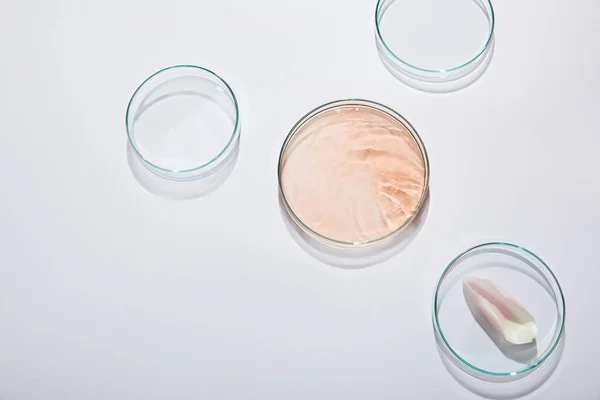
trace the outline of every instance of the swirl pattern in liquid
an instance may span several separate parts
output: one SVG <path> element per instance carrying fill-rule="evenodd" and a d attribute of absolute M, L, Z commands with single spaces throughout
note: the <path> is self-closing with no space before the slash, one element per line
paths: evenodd
<path fill-rule="evenodd" d="M 426 189 L 426 165 L 420 147 L 411 133 L 400 121 L 383 111 L 365 105 L 342 105 L 318 113 L 299 127 L 285 149 L 281 160 L 280 177 L 282 191 L 291 210 L 307 227 L 325 237 L 340 242 L 366 242 L 381 238 L 400 228 L 417 210 Z"/>

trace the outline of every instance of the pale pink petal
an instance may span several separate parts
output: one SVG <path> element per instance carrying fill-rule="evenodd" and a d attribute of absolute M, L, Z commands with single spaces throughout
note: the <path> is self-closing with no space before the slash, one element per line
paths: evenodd
<path fill-rule="evenodd" d="M 494 329 L 509 343 L 518 344 L 524 344 L 532 342 L 537 337 L 537 327 L 533 317 L 514 297 L 489 279 L 473 277 L 468 277 L 463 280 L 463 291 L 466 300 L 489 324 Z"/>

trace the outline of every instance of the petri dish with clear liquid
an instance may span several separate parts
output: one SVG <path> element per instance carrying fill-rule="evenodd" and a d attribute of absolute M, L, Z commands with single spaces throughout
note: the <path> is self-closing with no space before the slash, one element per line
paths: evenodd
<path fill-rule="evenodd" d="M 400 74 L 418 80 L 433 82 L 444 82 L 456 80 L 470 73 L 484 60 L 492 45 L 495 20 L 492 4 L 489 0 L 379 0 L 376 9 L 376 40 L 380 56 L 388 69 L 396 75 Z"/>
<path fill-rule="evenodd" d="M 238 104 L 235 95 L 229 85 L 212 71 L 201 67 L 189 65 L 178 65 L 158 71 L 143 82 L 132 97 L 127 110 L 126 123 L 129 142 L 135 154 L 150 171 L 166 179 L 178 181 L 195 180 L 209 175 L 221 166 L 235 151 L 239 143 L 240 127 Z"/>

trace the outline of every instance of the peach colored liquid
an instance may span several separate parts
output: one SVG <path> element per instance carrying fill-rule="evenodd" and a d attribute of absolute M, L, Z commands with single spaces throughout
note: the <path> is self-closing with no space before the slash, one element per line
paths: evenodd
<path fill-rule="evenodd" d="M 377 239 L 391 233 L 403 225 L 415 212 L 424 194 L 426 177 L 425 163 L 419 146 L 405 126 L 388 114 L 368 106 L 356 105 L 342 105 L 318 114 L 299 127 L 286 149 L 283 157 L 280 177 L 283 193 L 292 211 L 310 229 L 330 239 L 346 242 L 363 242 Z"/>

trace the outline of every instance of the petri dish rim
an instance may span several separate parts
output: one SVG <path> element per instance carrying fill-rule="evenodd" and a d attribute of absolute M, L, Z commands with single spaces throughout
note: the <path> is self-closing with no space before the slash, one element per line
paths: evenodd
<path fill-rule="evenodd" d="M 385 105 L 373 101 L 357 98 L 352 98 L 348 99 L 336 100 L 321 105 L 313 109 L 300 118 L 294 125 L 286 137 L 281 148 L 278 163 L 277 174 L 279 193 L 282 199 L 286 209 L 295 222 L 308 232 L 317 238 L 334 245 L 349 247 L 360 247 L 372 245 L 379 243 L 399 233 L 410 224 L 419 213 L 426 199 L 429 190 L 430 172 L 430 168 L 428 156 L 426 149 L 421 138 L 413 126 L 400 114 Z M 289 204 L 282 187 L 281 176 L 283 159 L 288 145 L 300 127 L 313 118 L 324 112 L 336 107 L 346 105 L 359 105 L 373 108 L 387 114 L 405 127 L 409 132 L 419 147 L 424 161 L 425 169 L 425 179 L 423 192 L 414 213 L 399 227 L 387 234 L 378 238 L 364 241 L 351 242 L 334 239 L 321 234 L 308 226 L 298 217 Z"/>
<path fill-rule="evenodd" d="M 125 119 L 126 130 L 129 143 L 139 159 L 148 165 L 158 170 L 169 173 L 180 174 L 184 174 L 192 172 L 198 172 L 210 166 L 223 155 L 232 144 L 237 136 L 239 124 L 239 107 L 237 99 L 234 92 L 228 83 L 217 74 L 209 69 L 200 66 L 188 64 L 181 64 L 167 67 L 160 70 L 154 73 L 147 78 L 137 87 L 129 101 L 126 112 Z M 176 69 L 197 69 L 206 72 L 214 77 L 226 87 L 233 100 L 235 112 L 235 121 L 233 131 L 227 143 L 219 153 L 210 160 L 201 165 L 193 168 L 182 170 L 175 170 L 162 167 L 155 164 L 146 159 L 141 153 L 135 144 L 130 132 L 129 121 L 129 115 L 133 101 L 141 89 L 154 78 L 161 74 Z"/>
<path fill-rule="evenodd" d="M 474 246 L 462 252 L 451 261 L 440 277 L 436 285 L 433 303 L 433 313 L 434 327 L 437 331 L 447 349 L 465 366 L 475 371 L 491 377 L 502 377 L 522 375 L 533 370 L 546 361 L 558 346 L 563 335 L 566 316 L 566 306 L 563 292 L 559 282 L 554 273 L 544 261 L 533 252 L 521 246 L 505 242 L 489 242 Z M 536 259 L 543 266 L 555 283 L 558 290 L 554 293 L 559 296 L 557 303 L 562 310 L 562 317 L 559 326 L 559 331 L 555 340 L 542 357 L 538 360 L 525 368 L 514 371 L 506 372 L 495 372 L 486 370 L 473 365 L 464 359 L 454 350 L 445 337 L 440 325 L 438 318 L 438 308 L 437 303 L 440 286 L 446 276 L 456 265 L 463 257 L 476 250 L 490 246 L 495 246 L 504 247 L 509 250 L 515 251 L 522 251 Z"/>
<path fill-rule="evenodd" d="M 427 73 L 442 74 L 457 71 L 468 66 L 477 60 L 488 48 L 493 38 L 495 27 L 495 12 L 491 0 L 481 0 L 488 4 L 490 8 L 490 28 L 487 39 L 481 50 L 468 61 L 460 65 L 454 67 L 442 69 L 430 69 L 422 68 L 407 62 L 397 55 L 387 44 L 381 32 L 379 19 L 383 3 L 387 0 L 378 0 L 375 11 L 375 23 L 377 40 L 379 40 L 384 47 L 395 60 L 409 67 L 422 72 Z"/>

